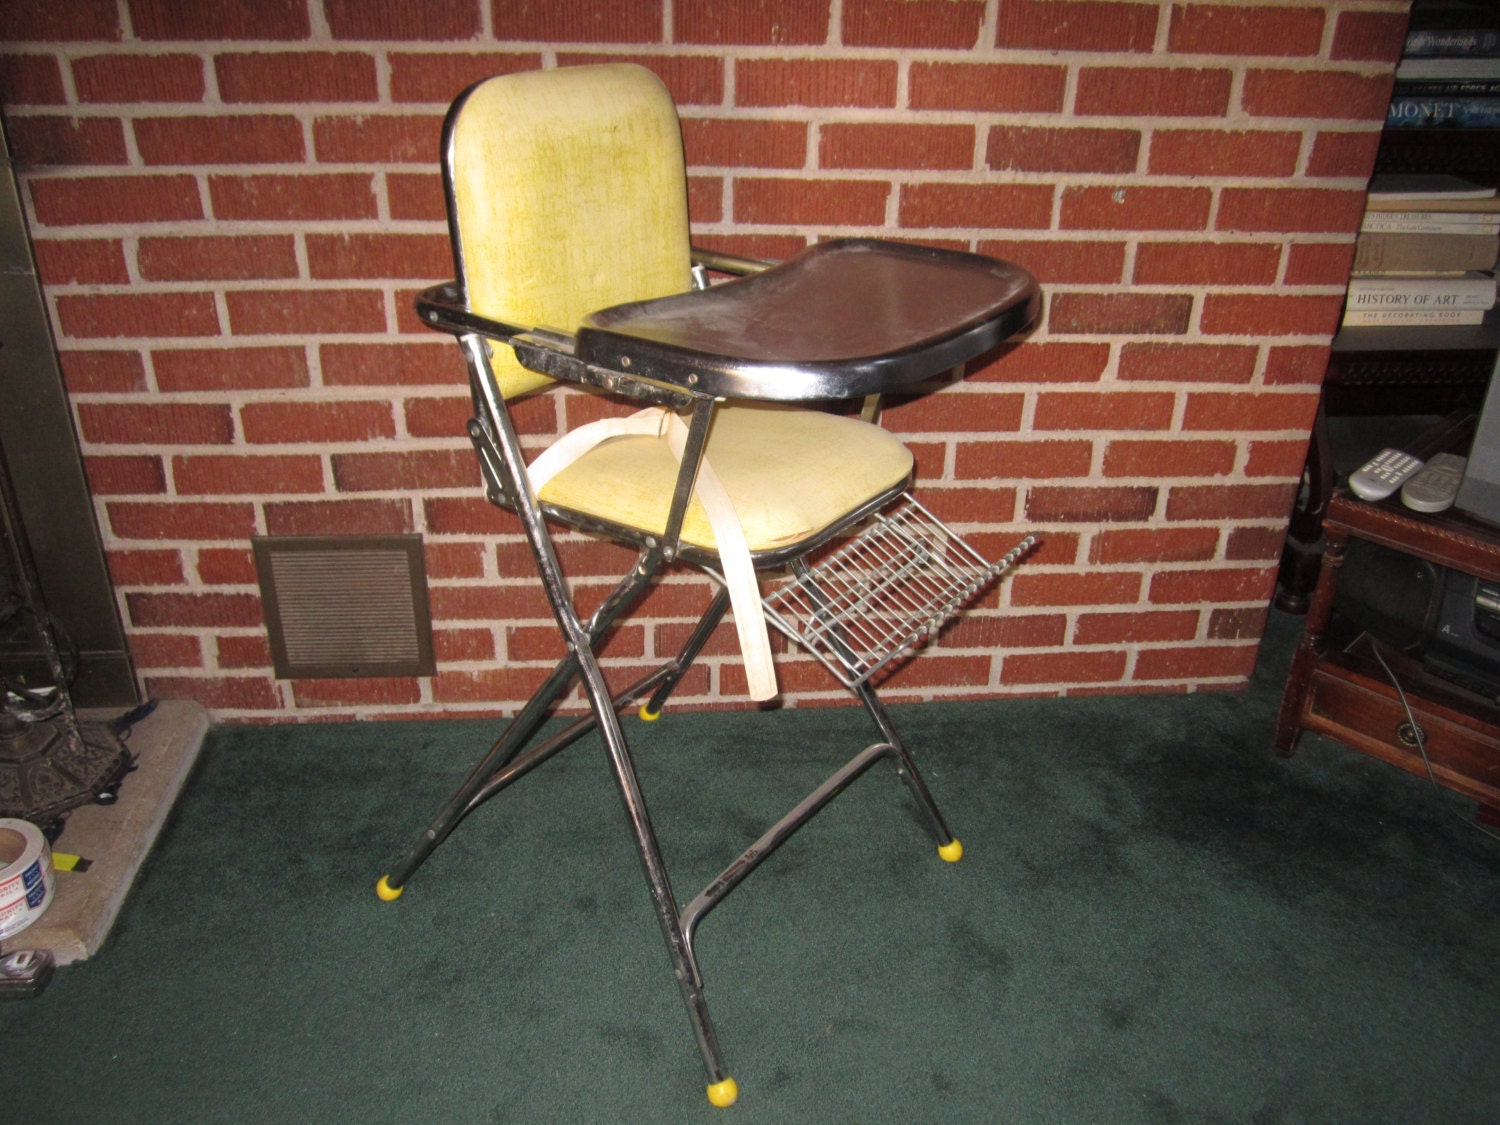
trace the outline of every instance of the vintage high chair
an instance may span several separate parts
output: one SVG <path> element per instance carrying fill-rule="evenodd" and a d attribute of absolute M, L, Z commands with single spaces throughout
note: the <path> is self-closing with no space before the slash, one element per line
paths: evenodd
<path fill-rule="evenodd" d="M 944 860 L 962 853 L 869 681 L 875 673 L 922 641 L 1030 546 L 1029 538 L 991 565 L 906 495 L 913 459 L 905 446 L 871 422 L 802 405 L 873 396 L 948 371 L 1028 327 L 1040 306 L 1033 278 L 1012 264 L 974 255 L 868 240 L 822 242 L 782 265 L 696 251 L 689 244 L 684 163 L 676 111 L 662 83 L 640 66 L 609 64 L 502 76 L 478 83 L 458 98 L 445 121 L 442 163 L 458 278 L 419 297 L 419 316 L 457 338 L 468 363 L 475 415 L 469 426 L 490 500 L 518 513 L 567 653 L 399 864 L 378 882 L 379 896 L 390 901 L 465 815 L 563 748 L 596 729 L 603 738 L 716 1104 L 733 1103 L 737 1090 L 720 1054 L 692 944 L 698 923 L 767 856 L 875 762 L 890 758 L 930 825 Z M 879 730 L 879 740 L 852 757 L 682 909 L 671 887 L 617 714 L 638 705 L 640 719 L 653 720 L 731 604 L 754 699 L 776 694 L 765 622 L 810 651 L 861 701 Z M 593 647 L 666 565 L 701 568 L 718 589 L 678 657 L 626 688 L 607 687 Z M 646 409 L 573 430 L 527 466 L 506 403 L 558 380 L 634 400 Z M 635 565 L 591 616 L 579 616 L 555 551 L 548 520 L 623 541 L 640 551 Z M 591 713 L 532 745 L 551 707 L 580 681 Z M 757 571 L 783 571 L 779 584 L 762 598 Z M 705 288 L 707 271 L 743 276 Z"/>

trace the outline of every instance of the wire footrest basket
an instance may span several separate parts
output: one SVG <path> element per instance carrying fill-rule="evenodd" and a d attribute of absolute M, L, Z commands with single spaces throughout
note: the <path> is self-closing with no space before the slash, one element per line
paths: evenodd
<path fill-rule="evenodd" d="M 1016 562 L 1037 540 L 1029 534 L 996 562 L 988 561 L 908 494 L 897 508 L 876 518 L 866 529 L 816 565 L 794 564 L 793 577 L 762 599 L 766 620 L 825 664 L 840 681 L 851 688 L 863 682 L 893 660 L 924 642 L 986 586 Z"/>

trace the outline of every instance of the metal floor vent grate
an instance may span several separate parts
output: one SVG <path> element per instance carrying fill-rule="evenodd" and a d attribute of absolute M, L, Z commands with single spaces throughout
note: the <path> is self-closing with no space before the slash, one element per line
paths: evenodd
<path fill-rule="evenodd" d="M 329 678 L 430 675 L 435 672 L 421 535 L 368 537 L 260 537 L 252 540 L 277 678 Z"/>

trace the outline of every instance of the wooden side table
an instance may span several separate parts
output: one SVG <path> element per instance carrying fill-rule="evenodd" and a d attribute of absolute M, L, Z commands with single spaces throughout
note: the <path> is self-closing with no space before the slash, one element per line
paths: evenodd
<path fill-rule="evenodd" d="M 1500 341 L 1500 310 L 1495 310 L 1480 326 L 1464 326 L 1468 335 L 1432 329 L 1372 328 L 1342 329 L 1334 339 L 1313 424 L 1303 472 L 1304 486 L 1293 509 L 1278 571 L 1277 608 L 1299 614 L 1306 611 L 1320 571 L 1323 550 L 1322 521 L 1335 488 L 1335 452 L 1328 419 L 1379 416 L 1445 415 L 1444 423 L 1401 448 L 1423 459 L 1441 450 L 1464 452 L 1468 439 L 1457 432 L 1466 428 L 1470 434 L 1485 398 Z M 1359 462 L 1379 451 L 1373 449 L 1341 451 L 1360 454 Z"/>
<path fill-rule="evenodd" d="M 1457 514 L 1422 515 L 1403 508 L 1396 498 L 1374 505 L 1339 491 L 1329 503 L 1323 524 L 1327 547 L 1302 639 L 1293 657 L 1279 716 L 1275 744 L 1279 754 L 1292 755 L 1302 730 L 1311 730 L 1424 777 L 1428 773 L 1405 707 L 1365 640 L 1352 644 L 1358 633 L 1338 637 L 1329 631 L 1340 569 L 1350 539 L 1361 539 L 1484 579 L 1500 581 L 1500 533 Z M 1424 672 L 1415 661 L 1386 656 L 1401 683 L 1419 727 L 1436 782 L 1493 808 L 1500 808 L 1500 704 Z"/>

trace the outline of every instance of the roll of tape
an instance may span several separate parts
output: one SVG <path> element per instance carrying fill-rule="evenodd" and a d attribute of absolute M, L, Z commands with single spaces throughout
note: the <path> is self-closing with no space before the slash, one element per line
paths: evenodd
<path fill-rule="evenodd" d="M 45 911 L 54 896 L 55 880 L 50 850 L 40 830 L 28 821 L 16 819 L 0 819 L 0 940 L 8 938 L 27 928 Z"/>

